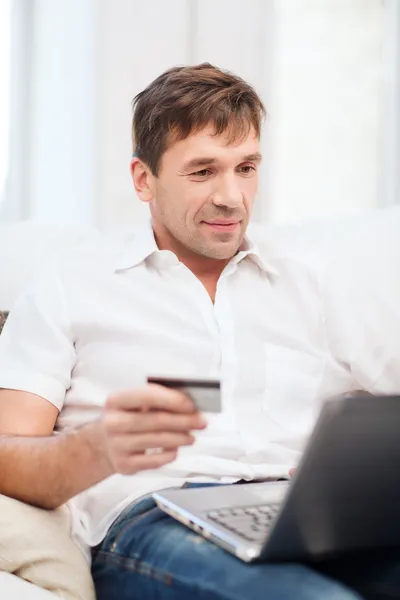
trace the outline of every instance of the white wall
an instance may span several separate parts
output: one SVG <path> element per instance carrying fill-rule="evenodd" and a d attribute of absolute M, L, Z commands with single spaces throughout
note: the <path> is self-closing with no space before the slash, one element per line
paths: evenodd
<path fill-rule="evenodd" d="M 32 69 L 29 188 L 24 216 L 41 221 L 91 223 L 107 229 L 144 219 L 146 211 L 134 194 L 129 176 L 131 101 L 134 95 L 165 69 L 173 65 L 209 61 L 238 73 L 256 86 L 267 106 L 269 117 L 263 140 L 265 160 L 256 214 L 256 219 L 280 221 L 289 218 L 357 211 L 380 205 L 382 189 L 382 137 L 379 133 L 382 123 L 382 42 L 385 29 L 383 15 L 387 3 L 380 0 L 245 0 L 100 0 L 34 0 L 34 19 Z"/>
<path fill-rule="evenodd" d="M 278 220 L 312 214 L 324 215 L 373 207 L 378 203 L 378 194 L 381 90 L 382 2 L 377 0 L 284 0 L 276 2 L 275 25 L 275 56 L 272 91 L 270 99 L 272 164 L 270 174 L 271 215 Z"/>

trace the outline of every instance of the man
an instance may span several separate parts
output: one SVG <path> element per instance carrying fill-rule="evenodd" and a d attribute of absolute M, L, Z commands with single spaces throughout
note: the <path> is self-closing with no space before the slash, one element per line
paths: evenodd
<path fill-rule="evenodd" d="M 360 597 L 345 586 L 303 565 L 246 565 L 159 512 L 151 498 L 151 491 L 187 484 L 230 483 L 287 475 L 296 462 L 314 421 L 319 390 L 326 372 L 331 373 L 335 392 L 357 388 L 353 375 L 330 357 L 316 279 L 301 258 L 274 256 L 262 239 L 259 246 L 246 233 L 257 188 L 261 158 L 260 136 L 264 107 L 253 89 L 241 79 L 205 63 L 194 67 L 174 68 L 159 76 L 134 101 L 132 178 L 138 197 L 149 205 L 152 223 L 119 240 L 92 241 L 74 257 L 65 257 L 21 299 L 10 316 L 0 343 L 0 430 L 0 493 L 46 508 L 54 508 L 70 500 L 74 534 L 81 546 L 94 548 L 92 569 L 98 598 L 297 598 L 352 599 Z M 208 426 L 187 398 L 175 391 L 145 383 L 148 375 L 220 376 L 223 395 L 223 414 L 208 417 Z"/>

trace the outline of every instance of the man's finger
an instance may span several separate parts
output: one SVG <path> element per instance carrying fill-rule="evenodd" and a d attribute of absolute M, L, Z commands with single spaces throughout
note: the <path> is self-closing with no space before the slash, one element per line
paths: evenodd
<path fill-rule="evenodd" d="M 150 410 L 160 410 L 177 413 L 192 413 L 196 411 L 194 403 L 184 394 L 180 391 L 162 386 L 157 384 L 149 384 L 144 387 L 131 391 L 118 392 L 109 397 L 107 403 L 110 407 L 122 410 L 135 410 L 139 411 Z"/>
<path fill-rule="evenodd" d="M 205 428 L 207 423 L 203 416 L 199 413 L 181 415 L 158 411 L 145 413 L 129 411 L 125 413 L 121 411 L 108 411 L 105 416 L 105 421 L 107 429 L 110 433 L 119 434 L 126 434 L 158 432 L 180 432 L 187 433 L 192 430 L 200 430 Z"/>
<path fill-rule="evenodd" d="M 118 472 L 124 474 L 133 474 L 145 470 L 151 470 L 159 468 L 173 461 L 177 458 L 177 450 L 173 450 L 152 454 L 146 454 L 140 453 L 129 457 L 124 460 L 123 463 L 118 465 Z"/>
<path fill-rule="evenodd" d="M 122 436 L 117 442 L 117 446 L 120 451 L 133 454 L 147 450 L 158 448 L 162 448 L 167 450 L 174 450 L 182 446 L 192 445 L 195 441 L 192 435 L 184 433 L 150 433 Z"/>

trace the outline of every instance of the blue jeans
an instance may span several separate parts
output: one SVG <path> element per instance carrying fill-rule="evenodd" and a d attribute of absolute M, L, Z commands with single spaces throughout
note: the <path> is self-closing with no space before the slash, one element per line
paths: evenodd
<path fill-rule="evenodd" d="M 223 600 L 356 600 L 360 598 L 378 600 L 400 598 L 400 552 L 359 554 L 321 563 L 318 567 L 294 563 L 280 564 L 247 564 L 242 562 L 163 513 L 151 498 L 146 498 L 128 507 L 117 519 L 111 527 L 102 543 L 93 550 L 92 572 L 98 600 L 193 600 L 198 599 Z"/>

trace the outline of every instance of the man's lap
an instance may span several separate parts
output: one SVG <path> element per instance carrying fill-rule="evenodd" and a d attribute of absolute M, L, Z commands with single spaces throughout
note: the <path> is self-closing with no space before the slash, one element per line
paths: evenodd
<path fill-rule="evenodd" d="M 296 564 L 245 564 L 169 517 L 157 508 L 152 499 L 148 498 L 127 509 L 114 523 L 102 544 L 94 551 L 92 570 L 99 600 L 116 598 L 120 600 L 160 598 L 180 600 L 190 598 L 216 598 L 252 600 L 256 598 L 310 600 L 322 598 L 326 600 L 354 600 L 362 597 L 337 581 L 304 565 Z"/>

